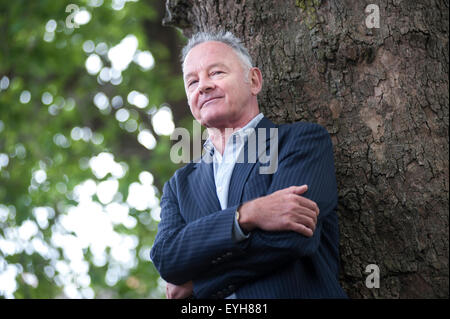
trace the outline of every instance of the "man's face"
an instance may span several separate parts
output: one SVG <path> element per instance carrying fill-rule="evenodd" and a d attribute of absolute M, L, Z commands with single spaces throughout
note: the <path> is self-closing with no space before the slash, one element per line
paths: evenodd
<path fill-rule="evenodd" d="M 191 49 L 186 57 L 183 70 L 185 87 L 189 105 L 194 118 L 206 127 L 223 128 L 235 128 L 243 118 L 247 118 L 251 111 L 249 106 L 251 98 L 255 96 L 252 92 L 251 83 L 245 79 L 248 75 L 240 59 L 233 49 L 224 43 L 218 42 L 206 42 L 198 45 Z"/>

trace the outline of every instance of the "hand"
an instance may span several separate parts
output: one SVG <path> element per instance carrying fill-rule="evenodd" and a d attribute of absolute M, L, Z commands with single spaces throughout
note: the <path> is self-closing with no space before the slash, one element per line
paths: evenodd
<path fill-rule="evenodd" d="M 192 295 L 193 289 L 193 281 L 189 281 L 182 285 L 176 285 L 169 283 L 167 283 L 166 290 L 166 298 L 169 299 L 184 299 Z"/>
<path fill-rule="evenodd" d="M 239 224 L 243 230 L 248 232 L 256 228 L 268 231 L 294 231 L 308 237 L 312 236 L 316 226 L 319 209 L 315 202 L 302 196 L 308 189 L 306 184 L 301 186 L 292 186 L 275 192 L 269 195 L 258 198 L 242 205 L 239 210 L 240 214 Z"/>

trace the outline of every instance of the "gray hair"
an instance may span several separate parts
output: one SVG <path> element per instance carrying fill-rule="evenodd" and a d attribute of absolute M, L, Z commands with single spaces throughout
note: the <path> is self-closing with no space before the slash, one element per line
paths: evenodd
<path fill-rule="evenodd" d="M 189 39 L 187 43 L 182 50 L 181 61 L 183 68 L 185 59 L 190 50 L 201 43 L 208 42 L 212 41 L 221 42 L 231 47 L 236 53 L 245 67 L 249 70 L 253 65 L 251 57 L 247 50 L 242 43 L 242 41 L 229 31 L 220 31 L 216 32 L 199 32 L 195 34 Z"/>

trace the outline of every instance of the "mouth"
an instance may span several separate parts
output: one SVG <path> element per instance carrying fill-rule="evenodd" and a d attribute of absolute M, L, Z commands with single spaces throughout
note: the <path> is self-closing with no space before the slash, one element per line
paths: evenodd
<path fill-rule="evenodd" d="M 209 99 L 208 99 L 204 101 L 201 105 L 200 109 L 201 109 L 211 103 L 212 103 L 217 100 L 223 97 L 214 97 Z"/>

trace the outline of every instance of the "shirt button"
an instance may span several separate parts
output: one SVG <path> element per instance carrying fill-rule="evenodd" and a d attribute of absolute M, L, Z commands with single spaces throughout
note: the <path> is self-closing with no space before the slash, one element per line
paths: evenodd
<path fill-rule="evenodd" d="M 220 192 L 222 191 L 222 186 L 219 186 L 217 190 Z"/>

